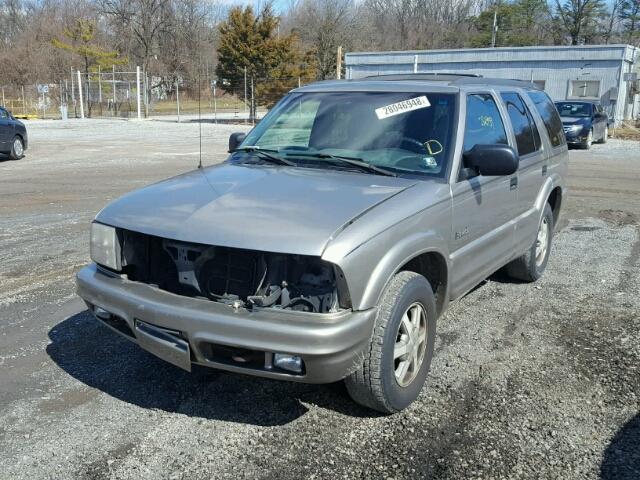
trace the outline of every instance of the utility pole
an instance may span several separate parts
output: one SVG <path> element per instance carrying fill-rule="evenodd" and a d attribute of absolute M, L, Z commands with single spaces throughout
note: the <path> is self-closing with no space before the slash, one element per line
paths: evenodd
<path fill-rule="evenodd" d="M 336 79 L 341 79 L 342 63 L 342 50 L 343 50 L 342 46 L 338 46 L 337 52 L 336 71 Z"/>
<path fill-rule="evenodd" d="M 498 28 L 497 21 L 497 5 L 494 11 L 494 16 L 493 21 L 492 32 L 491 47 L 495 49 L 496 43 L 496 36 Z"/>

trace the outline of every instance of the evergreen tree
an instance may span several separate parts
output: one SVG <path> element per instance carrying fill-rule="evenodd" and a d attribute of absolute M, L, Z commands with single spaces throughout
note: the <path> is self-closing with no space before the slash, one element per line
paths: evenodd
<path fill-rule="evenodd" d="M 255 104 L 271 105 L 285 92 L 292 87 L 291 80 L 300 76 L 310 76 L 309 68 L 302 56 L 298 53 L 297 38 L 294 34 L 278 35 L 279 18 L 273 13 L 271 6 L 268 2 L 256 17 L 252 7 L 236 7 L 231 9 L 227 20 L 221 23 L 219 30 L 217 75 L 225 89 L 239 95 L 244 93 L 244 73 L 246 68 L 249 98 L 251 81 L 254 85 Z M 255 107 L 251 113 L 255 116 Z"/>

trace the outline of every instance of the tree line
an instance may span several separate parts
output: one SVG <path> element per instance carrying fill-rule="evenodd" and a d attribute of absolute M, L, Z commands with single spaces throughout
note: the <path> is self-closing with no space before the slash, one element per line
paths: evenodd
<path fill-rule="evenodd" d="M 267 0 L 259 10 L 249 6 L 233 6 L 221 0 L 0 0 L 0 85 L 21 85 L 56 82 L 69 77 L 72 68 L 94 73 L 97 69 L 142 67 L 159 84 L 169 89 L 179 80 L 188 88 L 201 80 L 218 79 L 222 88 L 238 91 L 244 87 L 245 72 L 252 78 L 272 78 L 273 82 L 256 86 L 258 95 L 276 94 L 281 81 L 292 78 L 317 79 L 334 78 L 336 73 L 336 50 L 341 45 L 345 51 L 362 51 L 507 46 L 619 43 L 640 44 L 640 0 L 512 0 L 508 1 L 470 0 L 290 0 L 285 10 L 276 12 Z"/>

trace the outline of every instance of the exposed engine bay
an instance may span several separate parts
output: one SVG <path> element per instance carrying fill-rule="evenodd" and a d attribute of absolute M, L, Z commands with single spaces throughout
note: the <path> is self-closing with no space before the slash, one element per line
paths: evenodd
<path fill-rule="evenodd" d="M 351 306 L 343 276 L 338 267 L 317 257 L 246 250 L 190 243 L 160 238 L 120 229 L 118 234 L 121 245 L 123 272 L 130 280 L 147 283 L 177 294 L 193 297 L 202 297 L 236 307 L 253 308 L 275 308 L 320 313 L 332 313 Z"/>

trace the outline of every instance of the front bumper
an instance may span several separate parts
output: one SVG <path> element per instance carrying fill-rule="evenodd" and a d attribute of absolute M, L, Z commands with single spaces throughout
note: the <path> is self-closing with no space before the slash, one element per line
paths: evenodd
<path fill-rule="evenodd" d="M 364 351 L 370 340 L 376 310 L 338 312 L 333 314 L 319 314 L 266 308 L 250 311 L 243 308 L 238 309 L 209 300 L 186 297 L 170 293 L 146 284 L 130 281 L 120 276 L 107 274 L 92 263 L 77 274 L 77 293 L 87 304 L 92 312 L 98 307 L 107 311 L 120 321 L 125 321 L 128 329 L 114 328 L 113 323 L 103 322 L 128 339 L 144 346 L 148 339 L 143 339 L 139 327 L 140 322 L 178 333 L 180 342 L 187 343 L 191 363 L 252 375 L 310 383 L 329 383 L 342 379 L 361 365 Z M 212 346 L 239 348 L 265 353 L 265 359 L 277 352 L 299 356 L 304 360 L 303 374 L 288 373 L 267 364 L 249 367 L 240 363 L 222 362 L 211 356 Z"/>
<path fill-rule="evenodd" d="M 585 134 L 581 131 L 575 133 L 570 132 L 565 132 L 566 142 L 571 145 L 586 144 L 588 137 L 588 130 Z"/>

